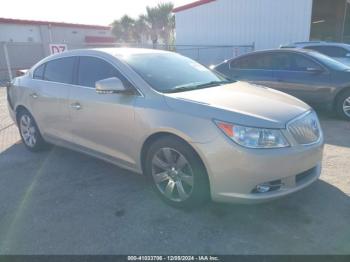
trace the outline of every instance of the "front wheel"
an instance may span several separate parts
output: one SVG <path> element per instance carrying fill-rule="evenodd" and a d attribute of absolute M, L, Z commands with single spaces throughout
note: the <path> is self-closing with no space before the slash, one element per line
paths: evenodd
<path fill-rule="evenodd" d="M 42 137 L 35 121 L 31 114 L 27 111 L 25 110 L 21 110 L 18 115 L 18 126 L 20 133 L 20 134 L 22 141 L 28 150 L 35 152 L 42 150 L 46 145 L 46 144 Z"/>
<path fill-rule="evenodd" d="M 336 108 L 338 115 L 343 118 L 350 121 L 350 90 L 349 90 L 340 95 L 338 99 L 337 98 Z"/>
<path fill-rule="evenodd" d="M 207 174 L 202 162 L 194 150 L 187 144 L 181 140 L 175 137 L 170 136 L 159 139 L 153 144 L 151 146 L 147 153 L 145 167 L 146 174 L 151 178 L 154 190 L 158 193 L 163 200 L 169 204 L 178 207 L 192 207 L 200 205 L 206 202 L 209 198 L 209 184 Z"/>

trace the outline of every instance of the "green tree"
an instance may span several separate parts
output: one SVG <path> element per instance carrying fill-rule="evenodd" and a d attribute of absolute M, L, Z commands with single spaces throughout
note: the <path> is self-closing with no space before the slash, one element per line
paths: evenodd
<path fill-rule="evenodd" d="M 149 25 L 151 39 L 154 46 L 157 46 L 159 38 L 163 39 L 165 44 L 168 45 L 175 28 L 175 19 L 172 13 L 174 6 L 171 2 L 167 3 L 160 3 L 155 7 L 151 7 L 147 6 L 146 9 L 147 14 L 146 15 L 146 19 Z"/>
<path fill-rule="evenodd" d="M 134 38 L 138 43 L 142 43 L 143 38 L 144 38 L 148 39 L 150 32 L 149 27 L 147 23 L 147 19 L 145 15 L 140 15 L 134 24 Z"/>
<path fill-rule="evenodd" d="M 118 41 L 123 42 L 135 42 L 134 35 L 135 20 L 128 16 L 129 15 L 124 15 L 121 19 L 117 20 L 115 20 L 112 24 L 112 33 L 116 36 Z"/>
<path fill-rule="evenodd" d="M 135 20 L 127 15 L 125 15 L 118 20 L 116 20 L 111 24 L 112 28 L 112 32 L 120 42 L 131 43 L 142 43 L 143 38 L 151 39 L 154 47 L 158 44 L 159 39 L 162 39 L 167 47 L 174 38 L 175 21 L 175 17 L 172 13 L 173 8 L 174 8 L 173 4 L 169 2 L 170 3 L 161 3 L 154 7 L 146 6 L 146 15 L 141 15 Z"/>

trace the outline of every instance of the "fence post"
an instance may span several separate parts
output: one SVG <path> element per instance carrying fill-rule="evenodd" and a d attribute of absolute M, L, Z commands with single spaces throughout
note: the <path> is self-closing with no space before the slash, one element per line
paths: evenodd
<path fill-rule="evenodd" d="M 10 60 L 8 54 L 7 43 L 5 42 L 3 42 L 3 47 L 5 58 L 6 64 L 8 71 L 8 73 L 10 81 L 12 81 L 13 78 L 12 75 Z"/>

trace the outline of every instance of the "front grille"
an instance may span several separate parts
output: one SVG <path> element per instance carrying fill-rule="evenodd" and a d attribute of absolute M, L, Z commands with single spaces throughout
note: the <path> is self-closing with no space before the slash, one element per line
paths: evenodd
<path fill-rule="evenodd" d="M 288 129 L 289 131 L 293 136 L 297 143 L 304 145 L 316 143 L 320 138 L 321 134 L 321 128 L 316 113 L 312 111 L 312 112 L 309 113 L 298 118 L 294 120 L 288 124 Z"/>

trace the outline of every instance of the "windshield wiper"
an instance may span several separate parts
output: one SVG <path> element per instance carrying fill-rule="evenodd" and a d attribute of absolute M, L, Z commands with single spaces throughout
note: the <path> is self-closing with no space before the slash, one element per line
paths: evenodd
<path fill-rule="evenodd" d="M 173 89 L 166 91 L 169 93 L 175 93 L 179 92 L 195 90 L 205 88 L 213 87 L 225 84 L 233 83 L 230 81 L 224 80 L 226 81 L 213 81 L 205 83 L 194 85 L 193 84 L 180 86 L 176 87 Z"/>
<path fill-rule="evenodd" d="M 213 81 L 206 83 L 195 86 L 198 88 L 201 88 L 212 87 L 221 85 L 226 84 L 232 83 L 232 81 L 224 80 L 222 81 Z"/>

